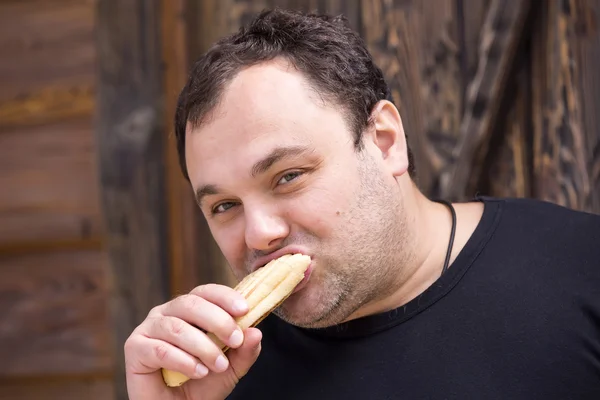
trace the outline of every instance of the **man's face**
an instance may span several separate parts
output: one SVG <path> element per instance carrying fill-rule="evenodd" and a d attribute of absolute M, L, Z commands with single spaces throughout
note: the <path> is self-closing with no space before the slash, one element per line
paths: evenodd
<path fill-rule="evenodd" d="M 310 278 L 275 312 L 282 318 L 300 326 L 317 327 L 341 322 L 358 308 L 384 291 L 389 282 L 385 275 L 398 258 L 388 250 L 403 237 L 402 207 L 394 175 L 386 173 L 376 147 L 367 145 L 365 152 L 356 152 L 353 142 L 353 135 L 338 108 L 325 105 L 299 72 L 283 63 L 267 63 L 246 69 L 239 73 L 226 88 L 222 100 L 206 122 L 196 129 L 188 129 L 186 140 L 186 157 L 190 180 L 213 235 L 237 278 L 241 279 L 264 261 L 265 257 L 274 252 L 304 253 L 312 257 Z"/>

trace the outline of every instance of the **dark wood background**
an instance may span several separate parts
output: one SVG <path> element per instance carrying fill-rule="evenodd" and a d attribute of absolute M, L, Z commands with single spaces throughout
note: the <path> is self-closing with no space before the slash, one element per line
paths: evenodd
<path fill-rule="evenodd" d="M 600 214 L 600 34 L 597 27 L 600 2 L 592 0 L 346 0 L 0 0 L 0 360 L 0 399 L 126 399 L 122 353 L 123 342 L 152 306 L 205 282 L 234 283 L 180 173 L 172 138 L 173 107 L 191 62 L 221 35 L 232 32 L 262 8 L 277 6 L 345 15 L 364 38 L 390 82 L 416 157 L 419 186 L 428 196 L 464 200 L 477 194 L 537 198 Z"/>

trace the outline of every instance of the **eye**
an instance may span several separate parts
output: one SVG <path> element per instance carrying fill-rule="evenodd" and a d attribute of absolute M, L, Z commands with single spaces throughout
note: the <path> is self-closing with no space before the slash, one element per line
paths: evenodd
<path fill-rule="evenodd" d="M 232 202 L 224 202 L 217 205 L 211 209 L 212 214 L 219 214 L 224 212 L 236 205 L 236 203 Z"/>
<path fill-rule="evenodd" d="M 277 182 L 278 186 L 280 184 L 285 184 L 295 179 L 303 173 L 300 171 L 293 171 L 295 172 L 291 172 L 287 173 L 281 177 L 281 179 Z"/>

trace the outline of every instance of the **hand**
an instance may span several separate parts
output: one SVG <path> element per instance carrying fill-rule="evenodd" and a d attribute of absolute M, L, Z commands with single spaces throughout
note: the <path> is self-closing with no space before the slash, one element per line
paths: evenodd
<path fill-rule="evenodd" d="M 233 289 L 222 285 L 210 284 L 197 287 L 187 295 L 183 295 L 152 309 L 145 320 L 132 332 L 124 345 L 128 394 L 131 400 L 179 399 L 194 400 L 220 400 L 226 398 L 258 358 L 262 336 L 261 332 L 255 328 L 248 328 L 242 333 L 233 319 L 247 314 L 248 306 L 244 297 Z M 167 387 L 163 380 L 161 368 L 179 372 L 191 378 L 180 387 L 173 388 Z M 203 331 L 211 332 L 230 348 L 226 357 L 220 349 Z"/>

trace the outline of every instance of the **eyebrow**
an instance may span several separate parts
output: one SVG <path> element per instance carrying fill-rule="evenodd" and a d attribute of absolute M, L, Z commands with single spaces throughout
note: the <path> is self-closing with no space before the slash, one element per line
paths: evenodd
<path fill-rule="evenodd" d="M 266 172 L 271 166 L 285 158 L 304 154 L 312 152 L 313 148 L 306 146 L 283 146 L 274 148 L 269 154 L 254 164 L 251 170 L 251 176 L 255 177 Z M 198 188 L 195 193 L 197 202 L 200 206 L 204 198 L 209 195 L 213 195 L 217 194 L 221 191 L 217 185 L 211 184 L 207 184 Z"/>
<path fill-rule="evenodd" d="M 251 173 L 252 177 L 255 177 L 266 172 L 272 165 L 281 160 L 288 157 L 301 155 L 307 153 L 311 152 L 311 148 L 306 146 L 286 146 L 284 147 L 277 147 L 272 150 L 269 154 L 262 159 L 256 162 L 251 169 Z"/>

